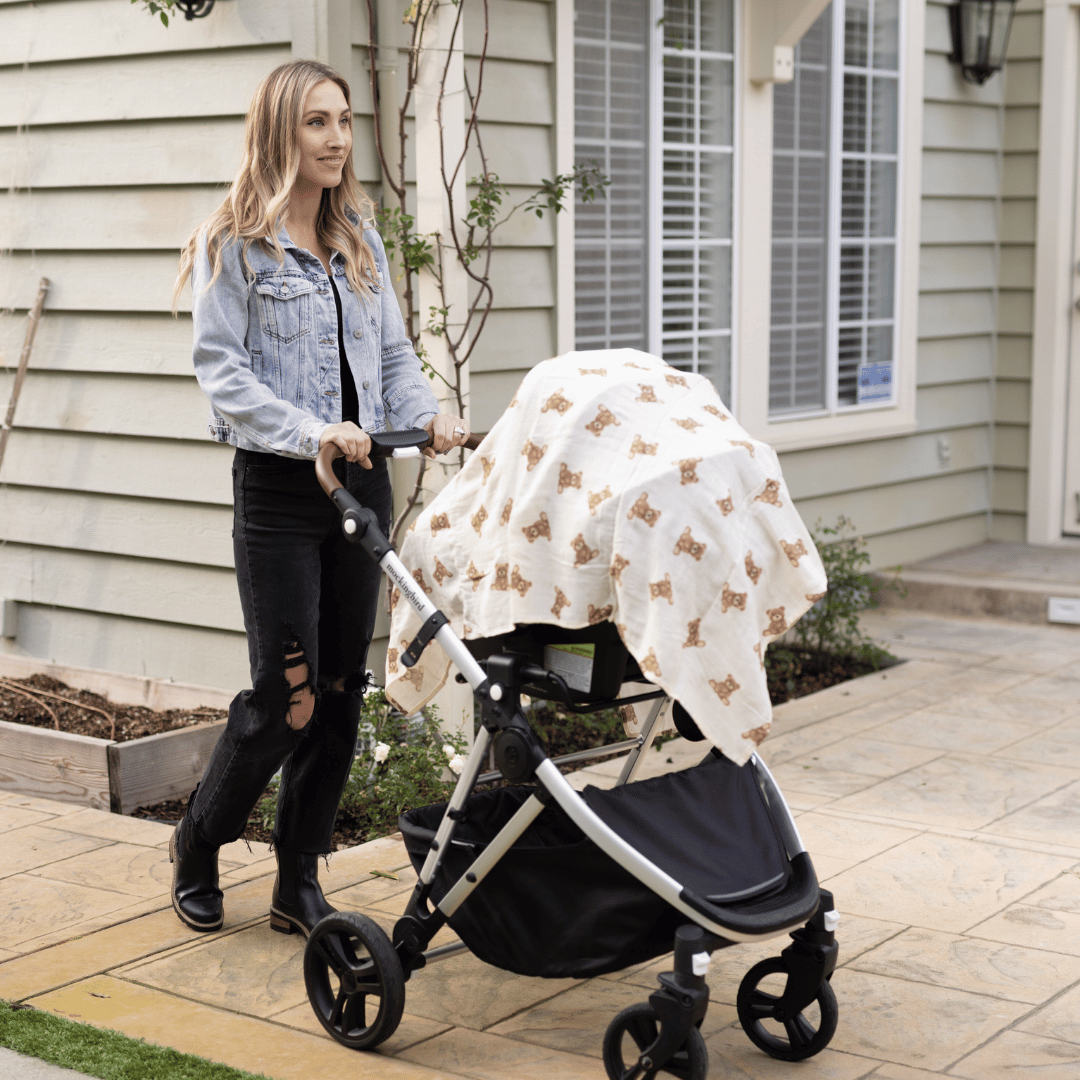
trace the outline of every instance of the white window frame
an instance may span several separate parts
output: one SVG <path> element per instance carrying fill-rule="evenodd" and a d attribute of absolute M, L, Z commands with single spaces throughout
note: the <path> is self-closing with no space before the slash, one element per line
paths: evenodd
<path fill-rule="evenodd" d="M 901 0 L 899 37 L 901 86 L 898 107 L 897 301 L 895 310 L 894 395 L 892 402 L 850 406 L 829 415 L 769 416 L 769 392 L 772 178 L 772 84 L 742 77 L 736 157 L 740 196 L 736 205 L 741 241 L 736 250 L 741 329 L 733 408 L 741 424 L 753 435 L 778 449 L 796 449 L 905 434 L 916 429 L 916 380 L 921 180 L 922 106 L 926 0 Z M 751 31 L 735 41 L 742 60 L 736 72 L 750 72 L 751 34 L 769 29 L 753 26 L 753 9 L 761 0 L 742 0 L 743 22 Z M 835 384 L 835 364 L 830 364 L 829 382 Z M 830 355 L 835 357 L 834 338 L 830 332 Z"/>
<path fill-rule="evenodd" d="M 648 276 L 647 349 L 656 355 L 662 355 L 663 344 L 662 311 L 662 249 L 696 242 L 698 237 L 662 239 L 663 107 L 662 93 L 652 94 L 649 107 L 649 220 L 648 247 L 658 255 L 651 259 Z M 744 82 L 741 73 L 745 61 L 740 47 L 743 0 L 735 0 L 733 7 L 733 60 L 732 173 L 730 375 L 731 397 L 737 396 L 739 361 L 740 280 L 739 261 L 741 218 L 739 212 L 741 175 L 738 163 Z M 574 168 L 574 0 L 555 0 L 556 110 L 555 155 L 557 173 L 568 173 Z M 575 350 L 575 199 L 570 199 L 556 221 L 556 347 L 559 355 Z M 657 22 L 663 14 L 663 0 L 650 0 L 649 76 L 655 86 L 663 86 L 664 33 Z M 691 149 L 697 144 L 678 144 L 678 149 Z"/>

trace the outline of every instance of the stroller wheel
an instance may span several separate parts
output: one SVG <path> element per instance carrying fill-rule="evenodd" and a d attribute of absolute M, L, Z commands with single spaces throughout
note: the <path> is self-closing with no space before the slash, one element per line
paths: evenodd
<path fill-rule="evenodd" d="M 691 1027 L 687 1039 L 672 1057 L 659 1065 L 654 1065 L 646 1052 L 657 1042 L 659 1034 L 658 1016 L 652 1005 L 646 1001 L 628 1007 L 617 1014 L 607 1029 L 603 1043 L 603 1059 L 608 1077 L 612 1080 L 652 1080 L 660 1073 L 669 1074 L 685 1080 L 705 1080 L 708 1072 L 708 1052 L 698 1028 Z"/>
<path fill-rule="evenodd" d="M 737 997 L 737 1010 L 742 1027 L 752 1042 L 769 1055 L 780 1060 L 797 1061 L 811 1057 L 826 1047 L 836 1032 L 838 1009 L 835 995 L 829 982 L 823 981 L 811 1006 L 792 1017 L 778 1017 L 788 971 L 784 957 L 773 957 L 757 963 L 743 978 Z M 768 979 L 768 989 L 761 988 Z"/>
<path fill-rule="evenodd" d="M 399 958 L 385 932 L 371 919 L 358 913 L 336 912 L 321 919 L 312 930 L 305 948 L 303 967 L 309 1002 L 322 1025 L 335 1040 L 353 1049 L 367 1049 L 377 1046 L 393 1034 L 401 1020 L 405 1000 L 404 978 Z"/>

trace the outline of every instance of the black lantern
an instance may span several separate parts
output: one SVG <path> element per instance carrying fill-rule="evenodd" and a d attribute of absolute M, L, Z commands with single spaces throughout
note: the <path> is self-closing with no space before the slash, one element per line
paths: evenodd
<path fill-rule="evenodd" d="M 953 52 L 949 60 L 960 65 L 965 81 L 981 85 L 994 73 L 1000 70 L 1004 64 L 1016 0 L 961 0 L 950 7 L 950 17 Z"/>
<path fill-rule="evenodd" d="M 208 16 L 214 5 L 214 0 L 175 0 L 176 6 L 184 12 L 186 21 L 190 21 L 196 18 L 202 18 Z"/>

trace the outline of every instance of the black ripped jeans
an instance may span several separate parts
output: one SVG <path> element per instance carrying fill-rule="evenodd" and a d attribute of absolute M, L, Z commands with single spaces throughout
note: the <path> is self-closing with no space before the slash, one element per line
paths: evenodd
<path fill-rule="evenodd" d="M 203 841 L 219 846 L 241 837 L 249 815 L 275 771 L 283 767 L 273 839 L 284 848 L 311 854 L 329 853 L 335 816 L 354 754 L 367 653 L 374 627 L 382 573 L 361 549 L 344 541 L 337 511 L 318 485 L 313 462 L 237 449 L 233 463 L 235 564 L 249 650 L 252 688 L 239 693 L 230 705 L 227 724 L 206 769 L 190 809 L 192 824 Z M 389 530 L 392 507 L 391 488 L 385 460 L 376 460 L 370 472 L 340 459 L 335 464 L 339 478 L 357 499 L 375 512 L 384 532 Z M 315 691 L 313 718 L 302 727 L 289 726 L 290 704 Z M 344 692 L 329 688 L 344 678 Z M 308 691 L 289 684 L 307 681 Z M 303 660 L 286 659 L 299 652 Z"/>

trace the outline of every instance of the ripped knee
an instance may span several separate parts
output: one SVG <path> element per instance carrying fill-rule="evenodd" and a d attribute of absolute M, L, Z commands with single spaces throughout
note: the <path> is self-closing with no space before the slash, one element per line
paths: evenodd
<path fill-rule="evenodd" d="M 294 730 L 303 730 L 311 720 L 314 713 L 316 701 L 309 668 L 305 655 L 298 642 L 286 642 L 284 658 L 284 675 L 289 688 L 289 696 L 285 719 L 289 727 Z"/>

